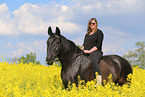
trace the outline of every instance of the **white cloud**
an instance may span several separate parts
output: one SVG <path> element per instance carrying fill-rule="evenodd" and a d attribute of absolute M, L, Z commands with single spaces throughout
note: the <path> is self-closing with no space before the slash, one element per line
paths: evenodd
<path fill-rule="evenodd" d="M 11 56 L 15 57 L 20 56 L 23 54 L 23 50 L 24 49 L 20 48 L 16 50 L 11 52 L 11 55 L 6 55 L 9 57 L 13 57 Z"/>
<path fill-rule="evenodd" d="M 27 53 L 34 52 L 40 55 L 41 55 L 43 51 L 44 54 L 46 46 L 45 42 L 46 44 L 45 40 L 40 40 L 42 41 L 36 41 L 27 43 L 21 42 L 11 45 L 13 44 L 9 43 L 6 45 L 5 46 L 6 50 L 7 50 L 10 52 L 6 54 L 6 56 L 11 58 L 15 57 L 19 57 L 23 55 L 26 55 Z"/>
<path fill-rule="evenodd" d="M 101 9 L 102 7 L 102 3 L 98 2 L 96 2 L 96 5 L 98 9 Z"/>
<path fill-rule="evenodd" d="M 74 40 L 74 42 L 77 46 L 78 45 L 82 46 L 84 41 L 83 38 L 78 38 Z"/>
<path fill-rule="evenodd" d="M 65 32 L 70 33 L 74 33 L 79 31 L 80 32 L 81 31 L 81 27 L 78 25 L 74 23 L 69 22 L 65 22 L 63 21 L 63 17 L 59 17 L 59 18 L 58 22 L 57 22 L 52 25 L 56 26 L 57 25 L 60 29 L 61 27 L 61 31 L 67 33 Z"/>
<path fill-rule="evenodd" d="M 126 32 L 123 32 L 112 27 L 106 26 L 105 27 L 101 27 L 101 29 L 103 29 L 104 34 L 103 49 L 104 54 L 119 54 L 123 55 L 121 54 L 125 53 L 125 49 L 123 48 L 127 48 L 125 44 L 131 40 L 131 36 L 130 38 L 131 35 Z"/>
<path fill-rule="evenodd" d="M 0 19 L 9 19 L 10 15 L 10 12 L 8 12 L 8 8 L 5 3 L 1 4 L 0 5 L 0 12 L 1 16 L 0 14 Z"/>
<path fill-rule="evenodd" d="M 5 48 L 13 48 L 13 45 L 11 43 L 7 43 L 5 46 Z"/>
<path fill-rule="evenodd" d="M 9 13 L 8 8 L 5 3 L 4 4 L 0 4 L 0 35 L 8 35 L 17 34 L 17 31 L 15 25 L 13 23 L 11 18 L 10 17 L 10 11 Z"/>
<path fill-rule="evenodd" d="M 113 33 L 114 37 L 116 35 L 121 37 L 122 36 L 128 36 L 130 35 L 126 32 L 123 32 L 114 28 L 107 26 L 102 27 L 100 28 L 103 29 L 105 32 L 109 32 L 107 34 L 111 36 Z"/>
<path fill-rule="evenodd" d="M 64 5 L 62 5 L 62 9 L 61 10 L 62 12 L 66 12 L 68 8 L 68 6 Z"/>
<path fill-rule="evenodd" d="M 1 12 L 0 21 L 0 26 L 1 26 L 0 30 L 0 34 L 7 34 L 5 35 L 22 33 L 33 34 L 45 34 L 46 32 L 47 27 L 51 25 L 56 27 L 57 26 L 61 27 L 62 29 L 62 31 L 69 33 L 75 33 L 83 30 L 79 27 L 81 26 L 79 22 L 75 22 L 72 20 L 77 20 L 77 19 L 85 16 L 86 17 L 90 17 L 90 15 L 95 16 L 109 15 L 127 13 L 134 13 L 135 15 L 134 10 L 137 13 L 142 10 L 144 10 L 140 8 L 144 8 L 143 4 L 141 4 L 145 2 L 142 0 L 139 1 L 135 0 L 117 0 L 119 1 L 110 0 L 106 2 L 107 1 L 103 1 L 89 0 L 91 1 L 83 0 L 77 0 L 76 3 L 73 4 L 68 6 L 66 5 L 60 4 L 56 4 L 52 2 L 49 3 L 51 4 L 43 5 L 38 5 L 27 3 L 26 3 L 23 5 L 18 9 L 17 9 L 13 12 L 14 16 L 14 18 L 10 18 L 10 13 L 6 4 L 5 3 L 0 5 L 0 14 Z"/>
<path fill-rule="evenodd" d="M 0 35 L 7 35 L 18 34 L 16 28 L 15 30 L 15 25 L 12 23 L 8 21 L 4 21 L 0 20 Z"/>
<path fill-rule="evenodd" d="M 86 11 L 88 11 L 92 9 L 92 6 L 90 5 L 86 5 L 88 6 L 83 6 L 82 9 Z"/>
<path fill-rule="evenodd" d="M 100 1 L 96 0 L 76 0 L 77 4 L 77 5 L 76 4 L 74 9 L 77 10 L 82 9 L 83 9 L 82 11 L 88 14 L 88 13 L 92 13 L 94 12 L 99 15 L 107 15 L 122 14 L 130 14 L 128 13 L 136 14 L 133 12 L 137 11 L 135 12 L 138 13 L 142 12 L 145 7 L 144 5 L 145 1 L 143 0 L 111 0 L 107 1 L 103 0 Z M 78 9 L 78 7 L 79 5 L 79 8 L 80 9 Z M 88 8 L 89 10 L 89 11 L 87 10 Z"/>
<path fill-rule="evenodd" d="M 121 55 L 125 53 L 126 52 L 124 48 L 123 47 L 125 46 L 121 45 L 125 42 L 115 41 L 113 42 L 109 41 L 111 42 L 104 41 L 103 46 L 103 51 L 104 55 L 113 54 L 117 54 Z"/>
<path fill-rule="evenodd" d="M 39 6 L 27 3 L 23 5 L 19 8 L 20 9 L 14 11 L 13 13 L 15 16 L 16 23 L 18 26 L 18 30 L 21 32 L 31 34 L 44 34 L 47 32 L 45 31 L 47 27 L 51 25 L 52 26 L 56 26 L 54 27 L 58 26 L 63 29 L 62 30 L 62 31 L 70 33 L 72 33 L 76 31 L 80 30 L 79 26 L 76 24 L 69 21 L 69 19 L 71 19 L 70 13 L 71 14 L 72 14 L 71 11 L 68 11 L 68 6 L 64 5 L 59 5 L 55 6 L 57 5 L 45 6 L 47 5 L 43 6 Z M 48 16 L 48 18 L 44 19 L 43 16 L 46 15 Z M 39 13 L 41 9 L 46 10 L 43 12 L 42 10 L 41 14 Z M 61 11 L 58 9 L 61 8 Z M 54 12 L 52 12 L 53 9 Z M 49 18 L 50 15 L 51 18 Z M 52 10 L 50 10 L 51 8 Z M 51 14 L 48 14 L 49 13 Z"/>
<path fill-rule="evenodd" d="M 22 5 L 19 9 L 14 11 L 13 13 L 15 16 L 15 20 L 17 25 L 18 25 L 17 27 L 18 31 L 23 32 L 21 33 L 34 34 L 39 34 L 43 33 L 41 34 L 45 33 L 45 30 L 47 26 L 45 26 L 47 22 L 45 22 L 39 17 L 38 17 L 37 13 L 36 16 L 33 12 L 33 9 L 36 9 L 37 12 L 37 7 L 38 9 L 37 5 L 32 5 L 34 4 L 25 3 L 27 4 Z"/>

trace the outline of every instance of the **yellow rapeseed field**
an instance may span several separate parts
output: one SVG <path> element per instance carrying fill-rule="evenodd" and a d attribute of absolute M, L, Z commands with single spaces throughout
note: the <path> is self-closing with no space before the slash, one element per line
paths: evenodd
<path fill-rule="evenodd" d="M 60 74 L 61 72 L 61 67 L 56 66 L 56 63 L 51 66 L 37 65 L 32 63 L 26 64 L 18 63 L 16 64 L 14 63 L 0 62 L 0 97 L 144 97 L 145 95 L 145 70 L 141 69 L 137 67 L 133 69 L 133 75 L 130 74 L 128 80 L 132 79 L 131 85 L 126 84 L 121 87 L 116 85 L 112 82 L 108 82 L 105 86 L 101 86 L 95 87 L 95 81 L 93 81 L 87 82 L 86 86 L 79 86 L 77 89 L 74 83 L 72 87 L 70 85 L 69 89 L 70 88 L 69 90 L 65 90 L 63 87 Z M 82 82 L 81 80 L 80 83 Z"/>

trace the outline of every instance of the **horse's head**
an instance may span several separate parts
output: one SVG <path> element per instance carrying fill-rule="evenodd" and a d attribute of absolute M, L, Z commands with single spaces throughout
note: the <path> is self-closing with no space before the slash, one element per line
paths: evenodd
<path fill-rule="evenodd" d="M 52 33 L 52 30 L 50 26 L 48 29 L 48 35 L 50 36 L 47 41 L 46 44 L 47 42 L 47 55 L 46 60 L 49 65 L 52 65 L 54 59 L 58 56 L 60 44 L 60 31 L 58 27 L 56 27 L 56 32 L 54 33 Z"/>

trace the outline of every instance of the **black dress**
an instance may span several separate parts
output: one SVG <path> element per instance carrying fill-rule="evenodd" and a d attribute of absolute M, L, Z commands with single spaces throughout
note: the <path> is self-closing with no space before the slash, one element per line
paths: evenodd
<path fill-rule="evenodd" d="M 86 33 L 83 45 L 84 46 L 84 50 L 89 50 L 93 48 L 95 45 L 97 48 L 97 50 L 91 53 L 90 54 L 90 58 L 92 63 L 94 75 L 96 78 L 95 74 L 96 72 L 100 73 L 98 74 L 101 75 L 100 67 L 99 66 L 99 62 L 103 54 L 102 49 L 102 44 L 104 36 L 103 32 L 99 29 L 96 29 L 98 30 L 94 33 L 90 35 L 87 35 Z"/>

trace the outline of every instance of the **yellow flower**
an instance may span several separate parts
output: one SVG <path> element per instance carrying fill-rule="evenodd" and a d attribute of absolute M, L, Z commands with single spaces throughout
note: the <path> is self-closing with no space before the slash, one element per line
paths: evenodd
<path fill-rule="evenodd" d="M 101 86 L 95 87 L 96 79 L 89 81 L 85 84 L 84 85 L 84 81 L 80 79 L 80 76 L 78 76 L 79 83 L 79 87 L 77 87 L 74 83 L 71 85 L 69 85 L 69 89 L 64 89 L 60 74 L 61 72 L 61 67 L 58 67 L 54 62 L 52 66 L 38 65 L 31 63 L 27 64 L 19 63 L 7 63 L 5 60 L 4 62 L 0 62 L 0 97 L 5 97 L 9 96 L 18 97 L 107 97 L 105 96 L 112 97 L 143 97 L 145 94 L 145 70 L 138 67 L 133 67 L 133 74 L 129 74 L 127 80 L 132 82 L 130 83 L 132 84 L 124 84 L 123 86 L 119 86 L 112 82 L 112 75 L 109 75 L 109 81 L 107 84 L 105 80 L 103 81 L 104 85 L 105 86 Z"/>

